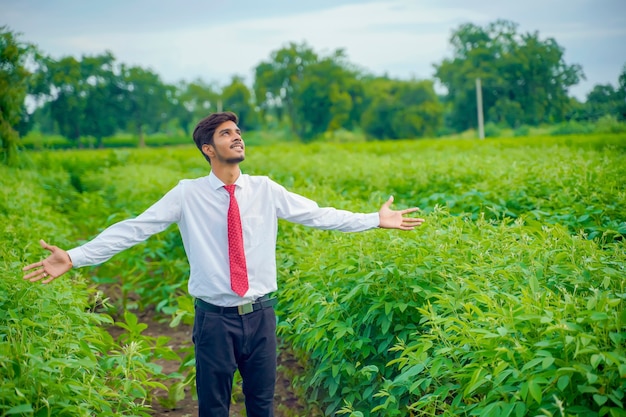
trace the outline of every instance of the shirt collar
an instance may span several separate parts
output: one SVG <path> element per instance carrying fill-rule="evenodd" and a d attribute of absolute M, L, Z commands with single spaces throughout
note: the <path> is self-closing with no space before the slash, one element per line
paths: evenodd
<path fill-rule="evenodd" d="M 222 187 L 224 187 L 225 184 L 211 171 L 208 177 L 209 185 L 210 183 L 211 188 L 216 190 Z M 238 187 L 245 187 L 245 177 L 240 170 L 240 174 L 238 178 L 235 183 Z"/>

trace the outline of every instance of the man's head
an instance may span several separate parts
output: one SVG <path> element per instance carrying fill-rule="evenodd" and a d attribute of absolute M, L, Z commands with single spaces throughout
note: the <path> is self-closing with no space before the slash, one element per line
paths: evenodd
<path fill-rule="evenodd" d="M 196 145 L 211 165 L 211 159 L 215 160 L 218 159 L 222 162 L 233 163 L 237 163 L 243 161 L 245 157 L 243 151 L 243 141 L 241 137 L 241 132 L 237 126 L 238 118 L 236 114 L 231 112 L 220 112 L 211 114 L 200 121 L 197 125 L 193 133 L 193 138 Z M 232 148 L 236 153 L 228 152 Z"/>

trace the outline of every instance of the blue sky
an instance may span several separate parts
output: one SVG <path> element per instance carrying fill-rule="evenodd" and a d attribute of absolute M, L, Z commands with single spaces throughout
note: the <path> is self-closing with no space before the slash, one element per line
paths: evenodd
<path fill-rule="evenodd" d="M 349 61 L 371 73 L 399 78 L 433 78 L 433 65 L 450 56 L 449 38 L 454 29 L 467 21 L 481 26 L 501 18 L 518 23 L 520 32 L 539 32 L 542 39 L 553 37 L 565 50 L 566 64 L 581 64 L 587 79 L 571 89 L 572 94 L 582 99 L 595 84 L 617 84 L 617 78 L 626 62 L 626 0 L 527 0 L 523 1 L 459 0 L 242 0 L 235 2 L 204 0 L 113 0 L 96 2 L 72 0 L 0 0 L 0 23 L 21 34 L 21 40 L 36 44 L 45 53 L 54 57 L 90 55 L 111 51 L 119 62 L 152 69 L 167 82 L 190 81 L 198 78 L 224 86 L 235 74 L 251 81 L 253 68 L 289 42 L 306 43 L 320 54 L 330 53 L 340 48 L 345 50 Z"/>

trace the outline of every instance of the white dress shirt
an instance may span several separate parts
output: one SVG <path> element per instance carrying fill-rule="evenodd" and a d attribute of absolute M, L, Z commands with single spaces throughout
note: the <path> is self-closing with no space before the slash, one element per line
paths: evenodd
<path fill-rule="evenodd" d="M 236 306 L 252 301 L 277 289 L 275 252 L 279 218 L 316 228 L 354 232 L 368 230 L 379 226 L 379 213 L 362 214 L 331 208 L 321 208 L 312 200 L 291 192 L 265 176 L 240 175 L 236 182 L 236 196 L 242 220 L 243 236 L 249 283 L 249 289 L 243 298 L 233 292 L 230 286 L 227 234 L 227 214 L 229 203 L 229 195 L 222 182 L 212 172 L 206 177 L 182 180 L 158 201 L 137 217 L 113 224 L 92 240 L 68 251 L 74 267 L 96 265 L 106 261 L 116 254 L 164 230 L 173 223 L 178 224 L 190 267 L 188 287 L 190 295 L 219 306 Z"/>

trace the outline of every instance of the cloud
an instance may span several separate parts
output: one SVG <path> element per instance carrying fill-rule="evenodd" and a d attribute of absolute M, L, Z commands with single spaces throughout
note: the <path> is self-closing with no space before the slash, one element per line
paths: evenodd
<path fill-rule="evenodd" d="M 279 49 L 289 42 L 306 43 L 319 53 L 328 53 L 345 48 L 350 61 L 377 74 L 387 73 L 392 76 L 405 77 L 413 75 L 423 78 L 432 76 L 432 64 L 446 50 L 449 34 L 448 28 L 455 22 L 478 16 L 459 8 L 442 10 L 432 6 L 400 0 L 399 1 L 341 5 L 325 9 L 279 16 L 220 21 L 216 23 L 165 28 L 154 27 L 150 32 L 144 28 L 138 33 L 121 30 L 110 33 L 82 33 L 78 36 L 66 36 L 57 40 L 58 46 L 82 52 L 111 50 L 120 61 L 133 65 L 147 66 L 158 72 L 169 82 L 185 79 L 201 78 L 226 82 L 229 77 L 236 74 L 249 78 L 254 67 L 270 57 L 271 52 Z"/>
<path fill-rule="evenodd" d="M 461 23 L 471 22 L 482 26 L 501 18 L 518 23 L 520 32 L 539 32 L 541 38 L 553 37 L 566 50 L 565 62 L 582 64 L 588 79 L 575 88 L 579 97 L 595 83 L 614 83 L 626 56 L 626 4 L 621 0 L 524 0 L 503 0 L 499 2 L 483 0 L 318 0 L 311 2 L 284 0 L 240 0 L 235 7 L 216 0 L 179 0 L 175 2 L 154 0 L 111 0 L 107 2 L 87 3 L 75 0 L 57 0 L 51 3 L 32 0 L 0 0 L 1 19 L 6 19 L 10 27 L 24 34 L 23 39 L 38 44 L 43 52 L 55 57 L 89 55 L 111 51 L 120 63 L 150 68 L 168 82 L 201 78 L 209 82 L 227 83 L 232 75 L 240 75 L 251 81 L 253 68 L 289 42 L 306 43 L 321 55 L 344 49 L 350 62 L 377 75 L 385 74 L 400 78 L 432 78 L 434 64 L 451 55 L 449 36 Z"/>

